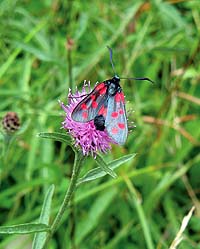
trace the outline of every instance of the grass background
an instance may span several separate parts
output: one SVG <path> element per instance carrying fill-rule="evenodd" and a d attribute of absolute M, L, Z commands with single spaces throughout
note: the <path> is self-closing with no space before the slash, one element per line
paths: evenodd
<path fill-rule="evenodd" d="M 118 178 L 113 180 L 109 176 L 80 186 L 77 190 L 72 208 L 67 212 L 61 226 L 47 248 L 131 248 L 168 248 L 177 233 L 184 216 L 194 204 L 196 210 L 185 232 L 183 240 L 179 249 L 200 248 L 200 205 L 199 201 L 200 191 L 199 143 L 200 133 L 199 109 L 200 51 L 200 8 L 199 1 L 172 0 L 168 1 L 94 1 L 34 1 L 0 0 L 0 116 L 3 117 L 8 110 L 17 112 L 21 121 L 21 128 L 11 146 L 6 157 L 1 159 L 0 224 L 7 225 L 38 221 L 45 193 L 51 183 L 55 184 L 51 219 L 55 215 L 62 201 L 71 172 L 74 156 L 70 148 L 61 143 L 41 139 L 36 136 L 39 132 L 59 131 L 64 114 L 58 103 L 58 98 L 67 104 L 68 87 L 75 89 L 76 84 L 80 90 L 84 79 L 90 80 L 93 85 L 113 76 L 106 45 L 113 47 L 116 70 L 120 76 L 139 77 L 148 76 L 157 83 L 153 85 L 146 82 L 121 81 L 127 101 L 127 108 L 135 111 L 130 116 L 137 126 L 130 134 L 124 147 L 113 146 L 112 152 L 104 156 L 107 162 L 129 153 L 138 153 L 134 159 L 117 170 Z M 4 236 L 0 235 L 0 248 L 31 248 L 32 235 L 20 235 Z M 82 171 L 82 175 L 96 166 L 93 158 L 88 158 Z M 2 134 L 0 147 L 2 153 L 4 141 Z"/>

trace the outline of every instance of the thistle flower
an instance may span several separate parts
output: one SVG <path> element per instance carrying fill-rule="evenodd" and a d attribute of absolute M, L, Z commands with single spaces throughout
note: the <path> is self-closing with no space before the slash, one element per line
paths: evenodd
<path fill-rule="evenodd" d="M 2 121 L 2 125 L 4 130 L 8 133 L 12 133 L 18 130 L 20 126 L 20 121 L 18 116 L 17 113 L 13 112 L 9 112 L 3 117 Z"/>
<path fill-rule="evenodd" d="M 62 107 L 66 114 L 65 119 L 62 123 L 62 128 L 66 129 L 70 133 L 74 140 L 75 146 L 81 148 L 84 156 L 87 155 L 85 156 L 91 155 L 95 157 L 95 156 L 98 151 L 104 153 L 105 153 L 111 149 L 110 143 L 113 143 L 112 139 L 109 137 L 106 130 L 103 131 L 97 130 L 94 124 L 94 120 L 92 120 L 88 122 L 77 122 L 72 119 L 71 115 L 74 109 L 77 105 L 86 95 L 87 94 L 91 92 L 90 83 L 91 82 L 86 83 L 86 80 L 85 82 L 81 92 L 77 90 L 74 94 L 69 89 L 68 100 L 68 105 L 64 105 L 64 103 L 60 102 L 61 107 Z"/>

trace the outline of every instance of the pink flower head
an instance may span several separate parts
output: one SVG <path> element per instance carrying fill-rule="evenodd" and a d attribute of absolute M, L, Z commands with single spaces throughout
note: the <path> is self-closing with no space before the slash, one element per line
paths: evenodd
<path fill-rule="evenodd" d="M 66 129 L 71 134 L 74 139 L 75 145 L 75 147 L 79 147 L 82 149 L 83 155 L 90 155 L 90 154 L 95 157 L 95 156 L 98 151 L 104 153 L 111 149 L 110 143 L 113 142 L 112 140 L 107 133 L 105 129 L 104 131 L 97 130 L 94 124 L 94 120 L 93 120 L 86 122 L 77 122 L 72 119 L 71 115 L 74 109 L 77 105 L 87 94 L 91 92 L 90 83 L 89 81 L 88 85 L 85 81 L 83 88 L 81 93 L 77 90 L 73 95 L 70 89 L 69 91 L 68 98 L 68 105 L 65 106 L 64 103 L 60 102 L 61 106 L 65 112 L 66 114 L 65 119 L 62 123 L 62 128 Z"/>

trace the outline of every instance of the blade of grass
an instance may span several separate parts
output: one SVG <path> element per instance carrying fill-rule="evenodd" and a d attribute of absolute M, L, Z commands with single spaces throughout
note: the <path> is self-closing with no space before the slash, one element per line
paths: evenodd
<path fill-rule="evenodd" d="M 1 64 L 0 71 L 0 78 L 4 75 L 15 59 L 19 54 L 22 50 L 23 49 L 18 48 L 16 49 L 11 53 L 6 62 L 2 65 Z M 33 28 L 30 32 L 24 39 L 24 42 L 27 43 L 34 37 L 37 32 L 38 32 L 45 26 L 46 22 L 47 21 L 42 21 L 38 23 L 38 25 Z"/>
<path fill-rule="evenodd" d="M 132 200 L 133 200 L 134 204 L 135 207 L 138 214 L 139 219 L 141 224 L 145 239 L 146 243 L 148 249 L 153 249 L 156 247 L 154 247 L 150 231 L 148 221 L 147 223 L 147 218 L 145 217 L 145 213 L 143 208 L 142 206 L 141 199 L 132 184 L 132 183 L 128 177 L 124 175 L 124 179 L 127 186 L 130 192 Z"/>
<path fill-rule="evenodd" d="M 106 53 L 107 53 L 106 46 L 112 47 L 112 45 L 123 33 L 127 26 L 138 10 L 141 4 L 142 3 L 134 3 L 134 5 L 128 9 L 127 13 L 126 14 L 122 20 L 119 27 L 117 28 L 109 40 L 106 41 L 106 43 L 102 44 L 101 48 L 100 48 L 94 53 L 92 58 L 88 58 L 88 62 L 86 59 L 85 62 L 82 66 L 79 67 L 79 71 L 76 73 L 79 75 L 77 80 L 78 82 L 82 81 L 88 73 L 88 72 L 94 68 L 96 64 L 100 61 L 101 57 Z"/>
<path fill-rule="evenodd" d="M 0 229 L 0 234 L 28 234 L 37 232 L 48 231 L 50 230 L 50 227 L 45 224 L 27 223 L 25 224 L 21 224 L 9 226 L 1 226 Z"/>
<path fill-rule="evenodd" d="M 51 207 L 52 199 L 54 191 L 54 185 L 51 185 L 48 190 L 45 197 L 43 204 L 41 213 L 39 221 L 40 222 L 47 225 L 49 224 L 50 215 L 51 211 Z M 32 249 L 41 249 L 43 247 L 46 237 L 47 233 L 46 232 L 42 233 L 44 232 L 40 233 L 37 233 L 34 238 L 33 242 Z"/>

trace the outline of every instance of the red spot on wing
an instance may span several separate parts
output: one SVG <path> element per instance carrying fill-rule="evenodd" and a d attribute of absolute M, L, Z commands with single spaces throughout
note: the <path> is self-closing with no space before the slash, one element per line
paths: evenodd
<path fill-rule="evenodd" d="M 88 112 L 84 111 L 82 114 L 82 117 L 85 119 L 89 118 L 88 117 Z"/>
<path fill-rule="evenodd" d="M 107 108 L 105 108 L 104 115 L 105 117 L 107 114 Z"/>
<path fill-rule="evenodd" d="M 117 118 L 118 116 L 118 112 L 112 112 L 111 116 L 114 118 Z"/>
<path fill-rule="evenodd" d="M 99 91 L 105 87 L 105 84 L 103 83 L 101 83 L 97 85 L 95 89 L 98 91 Z"/>
<path fill-rule="evenodd" d="M 125 124 L 123 123 L 118 123 L 118 127 L 121 129 L 125 129 Z"/>
<path fill-rule="evenodd" d="M 117 92 L 115 96 L 115 100 L 116 102 L 120 102 L 121 100 L 121 98 L 120 93 Z"/>
<path fill-rule="evenodd" d="M 99 115 L 103 115 L 105 117 L 107 113 L 107 108 L 106 108 L 103 106 L 102 106 L 99 111 L 98 113 Z"/>
<path fill-rule="evenodd" d="M 117 134 L 119 130 L 117 129 L 119 128 L 113 127 L 111 131 L 113 135 L 114 134 Z"/>
<path fill-rule="evenodd" d="M 124 102 L 122 103 L 126 102 L 124 100 L 124 94 L 121 92 L 117 92 L 115 96 L 115 101 L 118 102 Z"/>
<path fill-rule="evenodd" d="M 120 115 L 124 114 L 124 113 L 123 109 L 119 109 L 119 113 Z"/>
<path fill-rule="evenodd" d="M 96 98 L 96 97 L 93 93 L 90 97 L 93 102 Z"/>
<path fill-rule="evenodd" d="M 97 108 L 98 105 L 96 101 L 93 101 L 92 103 L 92 107 L 95 108 Z"/>
<path fill-rule="evenodd" d="M 84 103 L 81 104 L 81 109 L 83 110 L 87 110 L 87 105 Z"/>
<path fill-rule="evenodd" d="M 120 93 L 121 99 L 121 100 L 124 104 L 125 102 L 125 100 L 123 92 Z"/>
<path fill-rule="evenodd" d="M 99 115 L 103 115 L 105 107 L 103 106 L 102 106 L 99 111 L 98 113 Z"/>
<path fill-rule="evenodd" d="M 101 95 L 104 95 L 106 93 L 107 89 L 107 87 L 105 86 L 99 91 Z"/>

